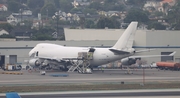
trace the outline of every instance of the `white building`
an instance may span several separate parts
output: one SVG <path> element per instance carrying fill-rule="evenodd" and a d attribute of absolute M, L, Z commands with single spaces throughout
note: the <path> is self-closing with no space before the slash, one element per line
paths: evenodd
<path fill-rule="evenodd" d="M 144 10 L 151 10 L 152 7 L 155 8 L 156 11 L 167 13 L 166 12 L 167 9 L 164 9 L 163 5 L 164 7 L 164 4 L 168 4 L 169 6 L 173 6 L 176 2 L 176 0 L 166 0 L 158 1 L 154 0 L 150 0 L 145 2 L 147 3 L 144 5 Z"/>
<path fill-rule="evenodd" d="M 20 22 L 26 20 L 32 20 L 33 19 L 32 15 L 32 11 L 28 10 L 23 10 L 22 12 L 18 13 L 12 13 L 10 16 L 6 17 L 7 22 L 13 25 L 15 25 Z"/>
<path fill-rule="evenodd" d="M 4 4 L 0 4 L 0 11 L 7 11 L 8 9 Z"/>
<path fill-rule="evenodd" d="M 11 15 L 6 18 L 7 22 L 13 25 L 16 25 L 20 20 L 20 19 L 15 17 L 12 15 Z"/>
<path fill-rule="evenodd" d="M 28 10 L 23 10 L 22 13 L 22 15 L 32 15 L 32 11 Z"/>
<path fill-rule="evenodd" d="M 0 35 L 7 34 L 8 35 L 10 33 L 5 30 L 4 29 L 0 29 Z"/>

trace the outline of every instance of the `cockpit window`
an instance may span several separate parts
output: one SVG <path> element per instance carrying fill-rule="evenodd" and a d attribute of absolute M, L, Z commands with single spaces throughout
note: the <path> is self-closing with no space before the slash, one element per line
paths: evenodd
<path fill-rule="evenodd" d="M 38 50 L 36 53 L 36 56 L 38 56 Z"/>

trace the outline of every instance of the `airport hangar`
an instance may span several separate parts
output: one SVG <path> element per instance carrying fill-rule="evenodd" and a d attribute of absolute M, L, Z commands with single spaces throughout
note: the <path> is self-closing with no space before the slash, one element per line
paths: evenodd
<path fill-rule="evenodd" d="M 65 37 L 66 41 L 0 41 L 0 63 L 3 64 L 18 64 L 27 65 L 27 62 L 29 58 L 28 54 L 29 52 L 36 44 L 41 43 L 53 43 L 66 46 L 74 46 L 101 47 L 110 47 L 114 45 L 123 32 L 125 30 L 119 29 L 66 29 L 64 30 L 65 34 Z M 173 51 L 177 51 L 175 55 L 171 57 L 162 57 L 144 58 L 147 62 L 149 64 L 153 62 L 164 61 L 173 61 L 180 62 L 180 31 L 160 30 L 137 30 L 136 32 L 135 41 L 133 47 L 138 50 L 143 50 L 149 48 L 155 49 L 155 50 L 148 52 L 139 53 L 138 55 L 158 55 L 169 54 L 173 52 Z"/>

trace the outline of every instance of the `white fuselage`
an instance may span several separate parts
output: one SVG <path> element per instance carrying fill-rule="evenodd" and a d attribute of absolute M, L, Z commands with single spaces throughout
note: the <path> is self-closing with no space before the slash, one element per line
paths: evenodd
<path fill-rule="evenodd" d="M 30 56 L 33 53 L 38 51 L 38 56 L 40 57 L 44 57 L 54 59 L 62 60 L 64 58 L 76 58 L 78 57 L 78 53 L 81 52 L 88 52 L 89 50 L 89 48 L 87 47 L 68 47 L 64 46 L 66 47 L 60 45 L 50 44 L 39 44 L 30 51 L 29 54 Z M 133 54 L 121 55 L 115 55 L 112 51 L 108 50 L 111 48 L 94 48 L 95 50 L 93 54 L 93 58 L 94 59 L 90 60 L 90 65 L 97 66 L 104 64 L 106 64 L 114 61 L 119 60 L 121 59 L 129 56 Z"/>

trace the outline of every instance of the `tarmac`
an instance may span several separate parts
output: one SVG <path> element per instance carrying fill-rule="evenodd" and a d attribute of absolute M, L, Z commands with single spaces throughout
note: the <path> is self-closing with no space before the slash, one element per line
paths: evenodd
<path fill-rule="evenodd" d="M 139 83 L 146 82 L 150 83 L 165 82 L 163 83 L 170 82 L 180 82 L 180 75 L 179 77 L 180 71 L 172 71 L 168 70 L 164 71 L 165 70 L 151 69 L 142 69 L 136 69 L 132 71 L 134 73 L 132 74 L 126 74 L 126 71 L 121 69 L 105 69 L 103 73 L 101 70 L 94 70 L 92 74 L 80 74 L 76 72 L 66 72 L 50 71 L 46 71 L 46 74 L 41 76 L 40 71 L 34 71 L 30 72 L 26 70 L 24 70 L 20 71 L 24 74 L 18 74 L 20 75 L 14 74 L 0 74 L 0 80 L 1 78 L 0 85 L 0 86 L 5 85 L 17 85 L 17 84 L 21 85 L 38 84 L 42 84 L 63 83 L 67 84 L 68 83 L 75 83 L 79 84 L 86 83 L 115 83 L 119 82 L 130 83 Z M 2 71 L 0 71 L 0 72 L 4 72 Z M 52 76 L 55 75 L 57 76 Z"/>

